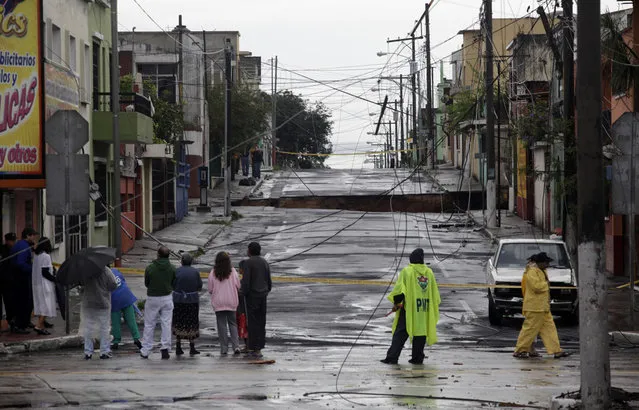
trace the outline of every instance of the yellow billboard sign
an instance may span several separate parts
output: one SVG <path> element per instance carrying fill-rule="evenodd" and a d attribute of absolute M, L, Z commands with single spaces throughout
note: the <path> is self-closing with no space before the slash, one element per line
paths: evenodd
<path fill-rule="evenodd" d="M 44 163 L 43 114 L 44 94 L 41 31 L 42 11 L 41 0 L 13 0 L 0 3 L 0 188 L 15 187 L 44 188 L 45 184 L 44 175 Z"/>

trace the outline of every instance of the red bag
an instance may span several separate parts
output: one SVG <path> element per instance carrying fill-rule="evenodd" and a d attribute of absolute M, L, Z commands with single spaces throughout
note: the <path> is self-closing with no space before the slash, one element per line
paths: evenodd
<path fill-rule="evenodd" d="M 237 325 L 238 329 L 238 334 L 239 338 L 243 339 L 247 339 L 248 337 L 247 322 L 246 314 L 242 313 L 237 313 L 236 316 Z"/>

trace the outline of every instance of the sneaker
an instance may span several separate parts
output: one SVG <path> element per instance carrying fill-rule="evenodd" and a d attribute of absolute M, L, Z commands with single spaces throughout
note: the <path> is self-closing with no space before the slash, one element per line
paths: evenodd
<path fill-rule="evenodd" d="M 136 339 L 135 341 L 134 339 L 134 345 L 139 349 L 143 348 L 142 347 L 142 342 L 141 344 L 140 340 Z"/>
<path fill-rule="evenodd" d="M 261 353 L 256 351 L 249 354 L 248 357 L 249 359 L 258 360 L 262 359 L 264 357 Z"/>
<path fill-rule="evenodd" d="M 84 359 L 86 360 L 90 360 L 92 359 L 92 355 L 89 355 L 85 354 Z"/>
<path fill-rule="evenodd" d="M 419 365 L 423 364 L 423 360 L 410 359 L 408 362 L 411 364 L 418 365 Z"/>
<path fill-rule="evenodd" d="M 161 352 L 161 359 L 163 360 L 167 360 L 171 357 L 170 356 L 168 349 L 162 349 Z"/>
<path fill-rule="evenodd" d="M 143 359 L 147 359 L 150 357 L 147 355 L 142 354 L 144 353 L 140 353 L 140 357 Z"/>
<path fill-rule="evenodd" d="M 199 354 L 201 353 L 193 347 L 190 350 L 190 356 L 200 355 Z"/>
<path fill-rule="evenodd" d="M 234 355 L 236 355 L 236 356 L 241 354 L 241 350 L 238 348 L 234 350 Z"/>
<path fill-rule="evenodd" d="M 118 350 L 119 348 L 119 344 L 117 343 L 113 343 L 111 346 L 111 350 Z"/>
<path fill-rule="evenodd" d="M 100 359 L 104 360 L 111 359 L 113 356 L 111 352 L 108 352 L 110 353 L 102 354 L 100 355 Z"/>
<path fill-rule="evenodd" d="M 382 363 L 387 364 L 396 364 L 399 362 L 396 360 L 392 360 L 390 359 L 386 358 L 379 361 Z"/>

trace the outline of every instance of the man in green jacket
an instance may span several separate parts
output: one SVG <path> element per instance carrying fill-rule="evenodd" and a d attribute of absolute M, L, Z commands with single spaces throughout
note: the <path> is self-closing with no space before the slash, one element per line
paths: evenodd
<path fill-rule="evenodd" d="M 158 258 L 149 265 L 145 271 L 145 285 L 147 288 L 147 299 L 145 303 L 144 329 L 142 346 L 140 353 L 142 358 L 147 359 L 153 348 L 154 330 L 159 318 L 161 325 L 161 348 L 162 360 L 170 359 L 169 350 L 171 346 L 171 336 L 173 307 L 173 300 L 172 293 L 174 288 L 176 277 L 176 269 L 169 260 L 170 252 L 167 247 L 161 246 L 158 251 Z"/>
<path fill-rule="evenodd" d="M 397 364 L 400 355 L 406 341 L 410 336 L 412 343 L 412 358 L 408 361 L 413 364 L 422 364 L 425 357 L 423 352 L 425 344 L 431 345 L 437 342 L 436 325 L 439 319 L 440 296 L 435 278 L 431 269 L 424 264 L 424 250 L 418 247 L 410 254 L 410 264 L 402 270 L 396 283 L 388 298 L 394 305 L 393 310 L 396 314 L 393 326 L 393 336 L 392 343 L 385 358 L 381 362 L 387 364 Z"/>

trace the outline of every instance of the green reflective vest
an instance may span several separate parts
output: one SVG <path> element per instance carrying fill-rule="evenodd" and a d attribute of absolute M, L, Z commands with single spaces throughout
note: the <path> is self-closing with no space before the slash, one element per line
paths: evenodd
<path fill-rule="evenodd" d="M 428 346 L 437 343 L 436 325 L 439 319 L 439 307 L 441 300 L 434 274 L 430 268 L 423 264 L 410 264 L 402 270 L 396 283 L 388 298 L 392 303 L 395 295 L 404 294 L 404 307 L 406 314 L 406 325 L 407 331 L 411 339 L 415 336 L 426 336 Z M 393 325 L 393 334 L 395 331 L 399 317 L 399 311 L 397 311 Z"/>

